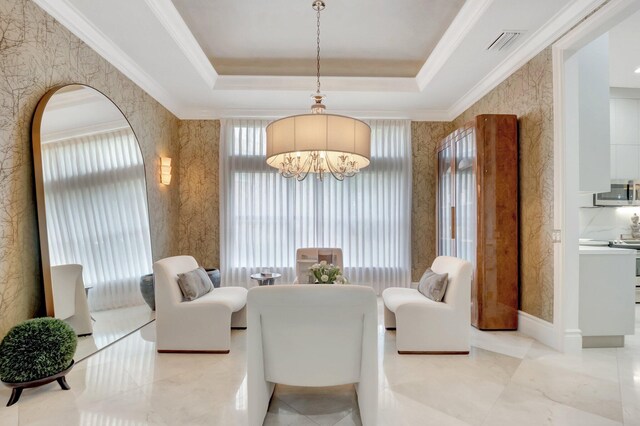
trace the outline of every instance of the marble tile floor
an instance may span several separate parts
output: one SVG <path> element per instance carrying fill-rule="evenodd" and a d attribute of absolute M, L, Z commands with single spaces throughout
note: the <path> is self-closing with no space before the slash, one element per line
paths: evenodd
<path fill-rule="evenodd" d="M 149 323 L 155 319 L 155 311 L 153 311 L 145 304 L 140 305 L 100 311 L 94 311 L 90 313 L 93 319 L 93 335 L 80 337 L 76 351 L 75 360 L 80 361 L 100 349 L 120 339 L 126 335 Z"/>
<path fill-rule="evenodd" d="M 587 349 L 576 355 L 563 355 L 517 332 L 482 332 L 472 329 L 472 350 L 469 356 L 440 356 L 398 355 L 395 350 L 395 332 L 386 332 L 380 322 L 379 333 L 379 426 L 423 425 L 640 425 L 640 334 L 627 338 L 627 347 L 619 349 Z M 0 425 L 246 425 L 247 390 L 246 385 L 246 331 L 232 331 L 232 351 L 229 355 L 156 354 L 154 341 L 155 322 L 79 363 L 68 376 L 71 391 L 62 391 L 54 384 L 25 391 L 17 405 L 0 408 Z M 353 386 L 326 388 L 300 388 L 277 386 L 264 425 L 360 425 L 360 420 Z M 0 391 L 0 399 L 8 400 L 10 391 L 3 387 Z"/>

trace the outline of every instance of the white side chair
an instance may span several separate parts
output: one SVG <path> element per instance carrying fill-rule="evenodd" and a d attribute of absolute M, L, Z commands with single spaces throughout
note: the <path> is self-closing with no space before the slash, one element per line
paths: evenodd
<path fill-rule="evenodd" d="M 430 269 L 437 273 L 448 273 L 448 285 L 443 302 L 436 302 L 424 296 L 417 289 L 403 288 L 389 288 L 384 290 L 382 294 L 384 305 L 384 317 L 386 329 L 396 329 L 396 344 L 398 353 L 403 354 L 421 353 L 430 354 L 468 354 L 470 346 L 469 339 L 472 267 L 471 263 L 454 257 L 440 256 L 435 259 Z"/>
<path fill-rule="evenodd" d="M 300 284 L 308 284 L 309 267 L 319 262 L 321 257 L 328 257 L 333 259 L 327 263 L 331 263 L 343 269 L 343 253 L 341 248 L 300 248 L 296 250 L 296 278 L 295 283 Z"/>
<path fill-rule="evenodd" d="M 51 267 L 51 277 L 54 306 L 54 314 L 55 318 L 61 319 L 68 323 L 74 330 L 78 336 L 88 335 L 92 334 L 92 323 L 85 291 L 82 273 L 83 269 L 82 265 L 76 264 L 65 264 Z"/>
<path fill-rule="evenodd" d="M 346 285 L 320 285 L 308 286 L 283 285 L 274 287 L 256 287 L 249 290 L 248 305 L 247 375 L 249 426 L 262 426 L 276 383 L 295 386 L 331 386 L 355 383 L 362 422 L 366 426 L 376 425 L 377 415 L 377 305 L 375 292 L 369 287 Z"/>
<path fill-rule="evenodd" d="M 179 352 L 230 353 L 230 328 L 246 328 L 246 307 L 247 289 L 240 287 L 219 287 L 193 301 L 184 301 L 178 283 L 178 275 L 199 268 L 196 260 L 190 256 L 176 256 L 163 259 L 154 264 L 155 284 L 157 352 Z"/>

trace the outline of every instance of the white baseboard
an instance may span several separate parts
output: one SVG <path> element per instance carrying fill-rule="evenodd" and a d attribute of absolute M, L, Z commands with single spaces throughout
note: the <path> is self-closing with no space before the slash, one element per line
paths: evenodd
<path fill-rule="evenodd" d="M 518 331 L 526 335 L 535 339 L 540 342 L 557 350 L 563 350 L 557 346 L 559 346 L 557 332 L 553 324 L 522 311 L 518 311 Z"/>
<path fill-rule="evenodd" d="M 563 353 L 570 353 L 574 354 L 582 352 L 582 335 L 580 329 L 568 329 L 564 331 L 563 340 Z"/>

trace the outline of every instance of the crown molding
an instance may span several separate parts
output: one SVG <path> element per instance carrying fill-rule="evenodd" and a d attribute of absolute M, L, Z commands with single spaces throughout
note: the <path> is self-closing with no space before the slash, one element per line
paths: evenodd
<path fill-rule="evenodd" d="M 299 109 L 224 109 L 207 111 L 203 110 L 189 110 L 183 111 L 184 115 L 195 120 L 210 120 L 232 118 L 251 118 L 271 120 L 293 115 L 308 113 L 307 109 L 303 110 Z M 350 116 L 362 119 L 408 119 L 414 121 L 449 121 L 448 116 L 448 111 L 444 110 L 421 110 L 417 111 L 389 110 L 369 111 L 371 110 L 338 110 L 332 109 L 331 113 Z"/>
<path fill-rule="evenodd" d="M 144 0 L 149 8 L 154 14 L 161 24 L 176 43 L 197 72 L 203 79 L 209 88 L 213 88 L 218 77 L 218 74 L 184 21 L 178 11 L 170 0 Z"/>
<path fill-rule="evenodd" d="M 33 0 L 36 4 L 84 42 L 157 101 L 179 118 L 183 118 L 177 112 L 185 108 L 178 102 L 153 78 L 147 73 L 130 57 L 99 29 L 95 26 L 67 0 Z"/>
<path fill-rule="evenodd" d="M 313 91 L 316 85 L 316 77 L 306 76 L 244 76 L 222 75 L 218 79 L 214 90 L 256 90 L 279 91 Z M 322 77 L 322 91 L 355 92 L 419 92 L 415 78 L 377 77 Z"/>
<path fill-rule="evenodd" d="M 569 4 L 538 30 L 487 75 L 487 77 L 477 84 L 449 108 L 448 118 L 452 121 L 474 104 L 507 78 L 518 70 L 536 55 L 549 46 L 607 0 L 577 0 Z"/>
<path fill-rule="evenodd" d="M 494 0 L 467 0 L 458 13 L 419 71 L 415 78 L 419 90 L 422 91 L 441 69 L 453 53 Z"/>

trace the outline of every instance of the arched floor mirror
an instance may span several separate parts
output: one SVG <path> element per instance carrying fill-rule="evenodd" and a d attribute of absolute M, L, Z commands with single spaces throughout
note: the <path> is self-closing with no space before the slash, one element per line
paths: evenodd
<path fill-rule="evenodd" d="M 32 129 L 33 152 L 43 280 L 47 315 L 62 319 L 71 325 L 80 337 L 75 359 L 80 360 L 153 320 L 155 315 L 142 298 L 139 285 L 141 277 L 152 272 L 152 259 L 144 162 L 138 142 L 131 126 L 119 108 L 104 94 L 86 85 L 72 84 L 51 89 L 40 101 L 35 112 Z"/>

